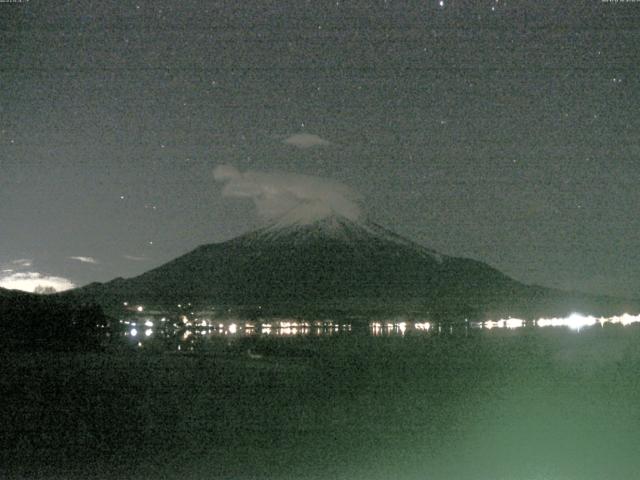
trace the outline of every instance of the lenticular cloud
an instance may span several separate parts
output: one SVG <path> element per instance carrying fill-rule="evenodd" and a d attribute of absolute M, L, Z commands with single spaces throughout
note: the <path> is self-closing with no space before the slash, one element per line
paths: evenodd
<path fill-rule="evenodd" d="M 299 134 L 294 134 L 286 138 L 283 142 L 286 144 L 295 146 L 303 149 L 312 147 L 317 146 L 326 146 L 332 143 L 314 134 L 302 133 L 297 133 Z"/>
<path fill-rule="evenodd" d="M 250 198 L 255 204 L 259 214 L 266 220 L 274 220 L 290 215 L 297 222 L 310 222 L 334 214 L 340 215 L 355 221 L 361 216 L 361 209 L 359 205 L 359 195 L 342 183 L 320 177 L 288 173 L 271 173 L 249 170 L 244 173 L 229 165 L 219 165 L 214 171 L 214 179 L 224 183 L 223 195 L 231 197 Z"/>
<path fill-rule="evenodd" d="M 80 262 L 85 263 L 97 264 L 99 263 L 96 259 L 92 257 L 82 256 L 72 256 L 68 259 L 76 260 Z"/>

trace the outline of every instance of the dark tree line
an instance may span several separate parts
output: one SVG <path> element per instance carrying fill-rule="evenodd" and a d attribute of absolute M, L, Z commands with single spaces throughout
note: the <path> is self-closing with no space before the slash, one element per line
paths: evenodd
<path fill-rule="evenodd" d="M 52 296 L 23 294 L 10 292 L 10 294 L 0 294 L 0 346 L 4 348 L 24 350 L 96 350 L 108 339 L 112 324 L 98 305 L 73 304 L 64 302 Z"/>

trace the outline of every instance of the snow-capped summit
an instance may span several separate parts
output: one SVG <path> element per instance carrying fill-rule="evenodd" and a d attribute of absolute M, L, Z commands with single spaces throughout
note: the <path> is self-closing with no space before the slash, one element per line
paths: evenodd
<path fill-rule="evenodd" d="M 282 241 L 294 243 L 301 243 L 313 240 L 327 240 L 376 245 L 383 243 L 393 244 L 414 250 L 419 253 L 441 262 L 444 256 L 395 233 L 375 223 L 368 221 L 362 214 L 353 220 L 321 206 L 307 209 L 303 212 L 296 210 L 291 212 L 260 229 L 250 233 L 247 237 L 270 241 Z M 315 216 L 310 214 L 315 212 Z"/>
<path fill-rule="evenodd" d="M 289 227 L 310 225 L 319 222 L 328 221 L 327 225 L 331 224 L 331 219 L 338 218 L 350 219 L 352 221 L 358 221 L 360 214 L 354 215 L 349 218 L 344 215 L 338 214 L 327 203 L 319 201 L 313 201 L 300 204 L 274 220 L 272 220 L 266 228 L 273 229 L 280 229 Z"/>

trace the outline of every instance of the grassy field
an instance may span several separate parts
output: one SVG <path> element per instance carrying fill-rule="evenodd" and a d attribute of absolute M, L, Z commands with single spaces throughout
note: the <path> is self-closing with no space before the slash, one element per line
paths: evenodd
<path fill-rule="evenodd" d="M 468 337 L 424 336 L 381 338 L 353 335 L 324 338 L 263 339 L 252 346 L 263 358 L 250 360 L 242 348 L 214 347 L 198 355 L 126 350 L 91 354 L 3 353 L 0 386 L 3 402 L 0 437 L 0 478 L 49 479 L 85 478 L 92 479 L 209 479 L 304 479 L 367 478 L 494 480 L 634 479 L 640 467 L 640 332 L 638 328 L 597 328 L 578 333 L 555 329 L 480 332 Z"/>

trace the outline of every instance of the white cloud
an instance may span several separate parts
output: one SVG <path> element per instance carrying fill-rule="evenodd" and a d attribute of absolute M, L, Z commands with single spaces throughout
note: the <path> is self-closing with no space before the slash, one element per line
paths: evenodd
<path fill-rule="evenodd" d="M 16 272 L 8 275 L 0 276 L 0 287 L 12 290 L 20 290 L 30 292 L 34 292 L 37 287 L 51 287 L 58 291 L 68 290 L 77 286 L 67 278 L 46 275 L 38 272 Z"/>
<path fill-rule="evenodd" d="M 92 257 L 80 256 L 72 256 L 68 258 L 71 259 L 79 261 L 83 263 L 97 264 L 99 263 L 96 259 Z"/>
<path fill-rule="evenodd" d="M 134 261 L 146 261 L 147 259 L 147 258 L 139 256 L 127 255 L 126 254 L 122 256 L 126 259 Z"/>
<path fill-rule="evenodd" d="M 323 146 L 330 145 L 332 143 L 314 134 L 302 133 L 297 133 L 299 134 L 294 134 L 286 138 L 283 142 L 286 144 L 292 145 L 301 148 L 309 148 L 315 146 Z"/>
<path fill-rule="evenodd" d="M 32 259 L 18 259 L 13 261 L 10 263 L 18 267 L 30 267 L 34 264 Z"/>
<path fill-rule="evenodd" d="M 356 221 L 362 213 L 359 204 L 360 196 L 344 184 L 331 180 L 319 177 L 288 173 L 270 173 L 249 170 L 243 173 L 231 166 L 221 165 L 214 170 L 214 179 L 224 182 L 223 195 L 231 197 L 248 198 L 252 199 L 260 215 L 267 220 L 273 220 L 286 216 L 293 222 L 308 223 L 333 214 L 344 216 Z"/>

